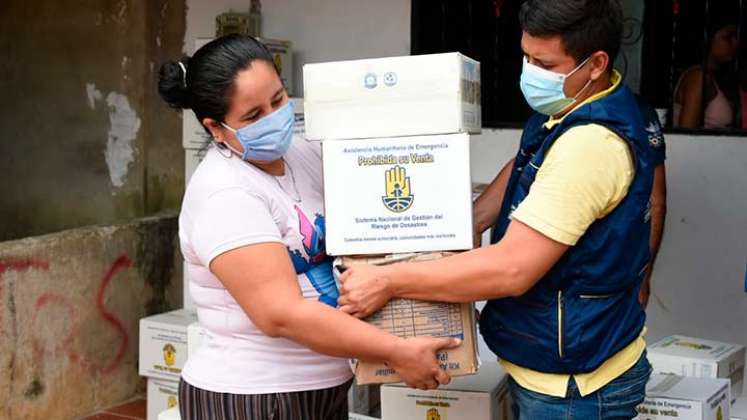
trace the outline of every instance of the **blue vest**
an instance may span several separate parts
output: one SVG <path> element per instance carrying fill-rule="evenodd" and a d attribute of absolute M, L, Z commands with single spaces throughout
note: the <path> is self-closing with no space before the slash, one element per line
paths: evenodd
<path fill-rule="evenodd" d="M 527 196 L 548 151 L 557 138 L 572 127 L 590 124 L 604 125 L 627 142 L 634 158 L 635 175 L 627 195 L 609 215 L 594 222 L 579 240 L 528 293 L 518 298 L 506 298 L 489 301 L 480 318 L 480 331 L 489 347 L 502 359 L 540 372 L 572 374 L 592 371 L 639 336 L 645 323 L 645 313 L 638 301 L 638 295 L 650 257 L 649 243 L 650 229 L 650 197 L 653 183 L 654 157 L 635 97 L 627 87 L 621 86 L 607 96 L 580 107 L 551 129 L 544 128 L 547 116 L 536 114 L 531 117 L 523 133 L 519 152 L 516 157 L 499 217 L 494 228 L 492 243 L 497 242 L 505 233 L 510 221 L 510 214 Z"/>

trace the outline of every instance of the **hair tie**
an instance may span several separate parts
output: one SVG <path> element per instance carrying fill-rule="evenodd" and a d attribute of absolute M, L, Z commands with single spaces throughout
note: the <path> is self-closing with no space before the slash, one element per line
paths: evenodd
<path fill-rule="evenodd" d="M 185 65 L 180 61 L 178 61 L 178 65 L 179 65 L 183 72 L 183 84 L 186 89 L 187 86 L 187 70 Z"/>

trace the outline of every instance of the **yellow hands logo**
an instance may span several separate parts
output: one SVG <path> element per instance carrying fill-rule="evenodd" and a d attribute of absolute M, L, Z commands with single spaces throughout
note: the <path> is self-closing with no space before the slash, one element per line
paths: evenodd
<path fill-rule="evenodd" d="M 167 399 L 167 408 L 169 408 L 169 409 L 177 406 L 177 397 L 173 395 L 169 395 Z"/>
<path fill-rule="evenodd" d="M 392 212 L 399 213 L 403 212 L 409 209 L 414 201 L 414 197 L 411 192 L 410 177 L 407 176 L 405 168 L 398 166 L 385 171 L 385 191 L 386 195 L 382 198 L 385 207 Z"/>
<path fill-rule="evenodd" d="M 175 348 L 171 343 L 167 344 L 163 347 L 163 355 L 166 366 L 170 367 L 174 365 L 176 361 L 176 350 Z"/>
<path fill-rule="evenodd" d="M 426 416 L 426 420 L 441 420 L 441 416 L 436 408 L 432 408 L 427 411 Z"/>

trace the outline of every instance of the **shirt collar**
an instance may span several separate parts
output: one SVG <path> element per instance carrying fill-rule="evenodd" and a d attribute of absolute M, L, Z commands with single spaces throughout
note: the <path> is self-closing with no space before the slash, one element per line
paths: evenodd
<path fill-rule="evenodd" d="M 611 77 L 612 86 L 605 90 L 597 93 L 584 100 L 584 101 L 575 105 L 571 110 L 571 111 L 559 118 L 555 118 L 551 116 L 544 126 L 547 129 L 551 129 L 562 122 L 566 117 L 582 106 L 605 97 L 618 88 L 622 80 L 622 76 L 617 70 L 613 70 Z"/>

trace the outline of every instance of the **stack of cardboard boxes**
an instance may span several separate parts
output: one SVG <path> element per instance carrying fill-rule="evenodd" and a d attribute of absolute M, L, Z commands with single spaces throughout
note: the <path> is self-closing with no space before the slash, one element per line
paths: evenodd
<path fill-rule="evenodd" d="M 188 346 L 188 326 L 197 321 L 196 313 L 189 309 L 181 309 L 144 318 L 140 320 L 139 354 L 139 374 L 147 378 L 147 420 L 156 420 L 161 412 L 178 405 L 178 386 L 182 370 L 189 355 Z"/>
<path fill-rule="evenodd" d="M 733 412 L 741 412 L 743 403 L 738 399 L 742 394 L 745 360 L 745 346 L 713 341 L 676 335 L 661 340 L 648 347 L 648 358 L 654 370 L 654 374 L 648 384 L 646 400 L 638 408 L 640 420 L 654 420 L 675 418 L 691 420 L 728 420 L 732 412 L 731 403 L 736 401 Z"/>
<path fill-rule="evenodd" d="M 421 261 L 441 258 L 449 253 L 473 248 L 470 163 L 470 135 L 481 132 L 480 64 L 459 53 L 442 54 L 359 60 L 305 65 L 303 69 L 306 138 L 322 142 L 327 253 L 336 257 L 335 267 L 341 271 L 357 264 L 383 265 L 403 261 Z M 454 377 L 476 373 L 478 368 L 474 308 L 472 304 L 451 304 L 395 299 L 366 321 L 398 336 L 451 336 L 463 339 L 462 347 L 438 354 L 442 367 Z M 358 385 L 394 383 L 401 379 L 392 369 L 382 364 L 359 362 L 355 368 Z M 394 387 L 382 392 L 382 412 L 402 411 L 395 406 L 407 404 L 408 388 Z M 474 377 L 465 378 L 448 392 L 459 392 L 459 386 L 475 390 Z M 447 413 L 444 405 L 412 408 L 423 419 L 428 409 Z M 450 415 L 461 418 L 465 408 L 455 408 Z M 483 419 L 500 418 L 497 413 L 468 418 Z M 486 398 L 491 399 L 492 388 L 483 386 Z M 401 418 L 386 414 L 384 418 Z"/>

